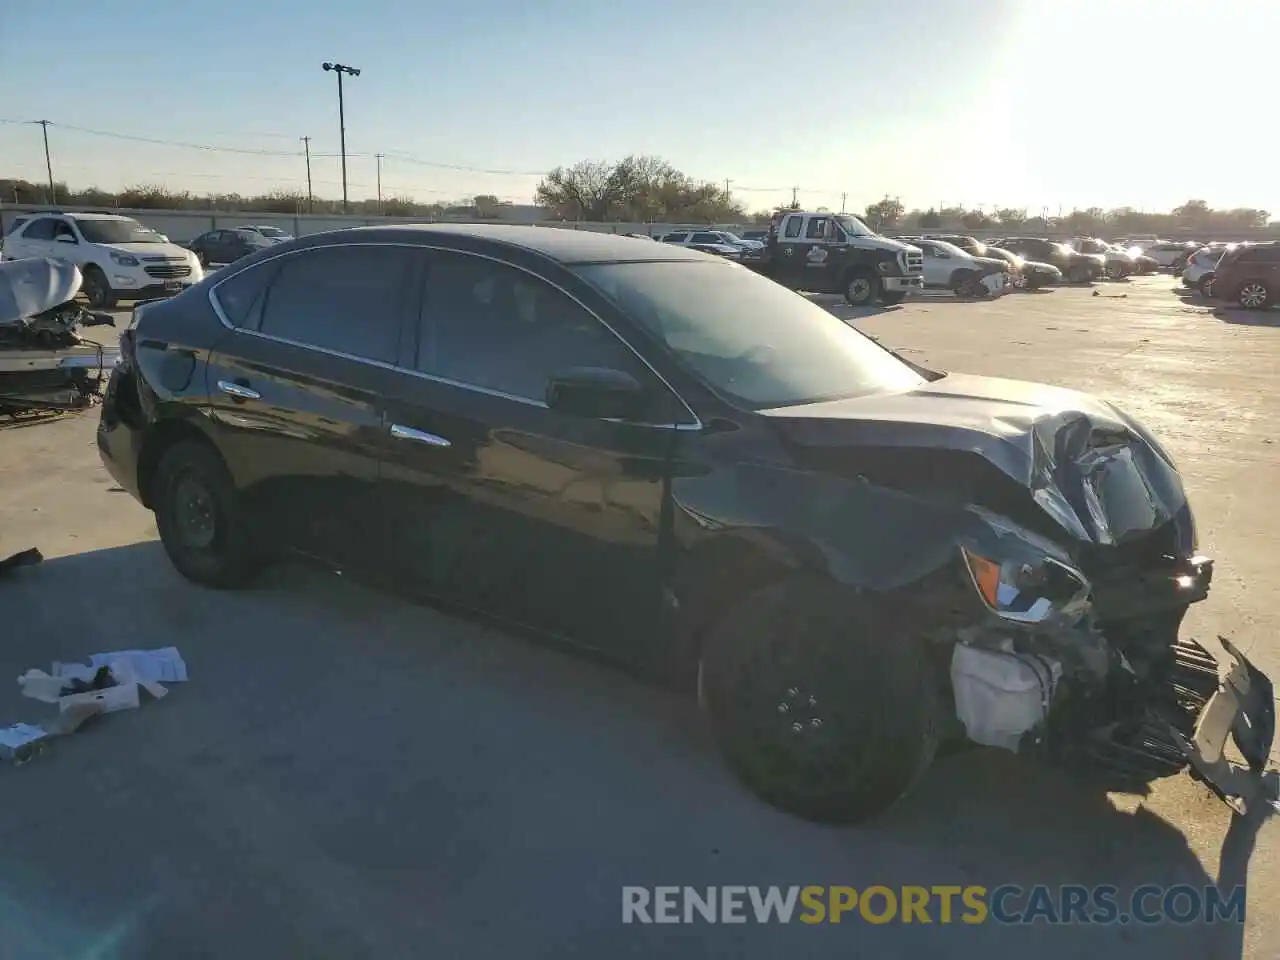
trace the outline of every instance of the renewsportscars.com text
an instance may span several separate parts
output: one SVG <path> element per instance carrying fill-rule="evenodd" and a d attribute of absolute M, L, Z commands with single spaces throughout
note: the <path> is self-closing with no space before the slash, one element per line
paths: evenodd
<path fill-rule="evenodd" d="M 921 924 L 1143 924 L 1244 923 L 1246 891 L 1239 886 L 1225 892 L 1215 887 L 1142 885 L 1123 895 L 1117 886 L 1039 885 L 1026 888 L 1010 884 L 995 887 L 947 885 L 889 887 L 880 885 L 864 887 L 811 885 L 805 886 L 622 887 L 622 919 L 624 923 L 702 923 L 819 924 L 847 922 Z"/>

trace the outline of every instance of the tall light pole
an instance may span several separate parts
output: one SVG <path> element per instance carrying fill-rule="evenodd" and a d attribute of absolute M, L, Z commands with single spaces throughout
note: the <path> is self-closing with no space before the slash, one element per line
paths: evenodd
<path fill-rule="evenodd" d="M 340 129 L 340 143 L 343 189 L 343 214 L 348 212 L 347 168 L 346 163 L 344 106 L 343 93 L 343 75 L 348 74 L 356 78 L 361 73 L 360 69 L 334 62 L 325 62 L 321 65 L 326 72 L 331 71 L 337 73 Z"/>
<path fill-rule="evenodd" d="M 306 162 L 308 209 L 309 214 L 314 212 L 312 186 L 311 166 L 309 148 L 310 136 L 304 136 L 299 139 L 304 143 Z"/>
<path fill-rule="evenodd" d="M 50 122 L 47 120 L 34 121 L 42 127 L 44 149 L 46 161 L 46 167 L 48 176 L 49 194 L 49 201 L 51 205 L 56 205 L 56 190 L 51 167 L 51 161 L 47 129 Z"/>

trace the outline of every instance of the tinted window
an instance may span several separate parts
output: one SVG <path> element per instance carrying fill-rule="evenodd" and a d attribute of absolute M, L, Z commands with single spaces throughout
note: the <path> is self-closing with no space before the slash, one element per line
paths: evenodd
<path fill-rule="evenodd" d="M 307 345 L 389 363 L 397 360 L 403 301 L 412 261 L 412 251 L 402 247 L 370 245 L 321 248 L 282 258 L 277 274 L 266 292 L 260 328 L 262 333 Z"/>
<path fill-rule="evenodd" d="M 747 269 L 723 262 L 657 263 L 643 262 L 580 266 L 574 269 L 617 303 L 620 308 L 680 362 L 712 387 L 750 408 L 759 409 L 876 393 L 914 389 L 926 381 L 919 374 L 873 341 L 811 301 Z"/>
<path fill-rule="evenodd" d="M 70 224 L 65 221 L 53 220 L 53 229 L 54 239 L 64 236 L 76 239 L 76 235 Z"/>
<path fill-rule="evenodd" d="M 810 218 L 806 231 L 806 239 L 822 240 L 824 236 L 824 229 L 827 222 L 827 218 L 823 217 Z"/>
<path fill-rule="evenodd" d="M 1263 262 L 1275 262 L 1280 259 L 1280 247 L 1267 245 L 1248 248 L 1237 258 L 1238 262 L 1254 263 Z"/>
<path fill-rule="evenodd" d="M 722 237 L 713 233 L 702 232 L 693 234 L 692 242 L 708 244 L 722 244 L 728 242 Z"/>
<path fill-rule="evenodd" d="M 417 369 L 430 375 L 518 397 L 543 401 L 548 380 L 557 370 L 572 366 L 599 366 L 625 370 L 639 376 L 639 363 L 628 347 L 590 313 L 557 288 L 517 268 L 465 254 L 434 252 L 429 262 L 416 360 Z"/>
<path fill-rule="evenodd" d="M 28 222 L 28 218 L 24 217 L 15 217 L 10 223 L 6 234 L 15 234 L 24 224 Z"/>
<path fill-rule="evenodd" d="M 41 218 L 31 222 L 22 235 L 23 239 L 40 240 L 53 240 L 55 233 L 55 229 L 58 222 L 50 218 Z"/>
<path fill-rule="evenodd" d="M 672 243 L 682 243 L 687 239 L 689 235 L 683 232 L 676 232 L 667 234 L 663 238 L 663 242 Z"/>
<path fill-rule="evenodd" d="M 803 218 L 798 216 L 788 218 L 785 228 L 785 237 L 790 238 L 796 238 L 800 236 L 801 231 L 803 224 Z"/>
<path fill-rule="evenodd" d="M 259 328 L 266 289 L 278 271 L 279 260 L 242 271 L 216 284 L 213 296 L 227 321 L 237 327 L 254 330 Z M 217 233 L 209 233 L 204 238 L 214 237 Z"/>

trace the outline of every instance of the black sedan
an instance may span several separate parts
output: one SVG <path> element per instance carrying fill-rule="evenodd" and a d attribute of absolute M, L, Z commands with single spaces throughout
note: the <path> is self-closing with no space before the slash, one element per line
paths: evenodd
<path fill-rule="evenodd" d="M 1250 764 L 1265 765 L 1275 722 L 1269 681 L 1229 648 L 1235 679 L 1220 692 L 1211 654 L 1177 634 L 1188 605 L 1206 597 L 1214 564 L 1198 554 L 1191 512 L 1173 461 L 1142 426 L 1108 402 L 1061 388 L 933 371 L 899 357 L 803 297 L 724 259 L 633 238 L 537 227 L 446 224 L 348 229 L 274 245 L 169 300 L 136 307 L 103 403 L 96 442 L 110 475 L 152 511 L 171 563 L 191 581 L 221 588 L 246 583 L 267 559 L 286 551 L 602 652 L 697 692 L 734 768 L 762 797 L 806 817 L 849 821 L 881 812 L 914 784 L 944 739 L 966 739 L 1019 752 L 1096 761 L 1111 785 L 1167 775 L 1193 763 L 1231 801 L 1251 801 L 1261 777 L 1229 770 L 1218 752 L 1231 731 Z"/>
<path fill-rule="evenodd" d="M 984 244 L 985 257 L 1003 259 L 1013 268 L 1012 283 L 1016 289 L 1033 290 L 1046 286 L 1061 283 L 1063 279 L 1062 271 L 1054 265 L 1025 259 L 1003 248 Z"/>
<path fill-rule="evenodd" d="M 272 247 L 274 242 L 251 230 L 239 229 L 215 229 L 199 235 L 186 246 L 195 253 L 203 266 L 230 264 L 259 251 Z"/>
<path fill-rule="evenodd" d="M 1105 257 L 1100 254 L 1091 254 L 1075 251 L 1067 244 L 1042 238 L 1024 237 L 1012 237 L 990 241 L 992 244 L 1029 260 L 1051 264 L 1059 269 L 1069 283 L 1082 283 L 1096 281 L 1105 276 Z"/>

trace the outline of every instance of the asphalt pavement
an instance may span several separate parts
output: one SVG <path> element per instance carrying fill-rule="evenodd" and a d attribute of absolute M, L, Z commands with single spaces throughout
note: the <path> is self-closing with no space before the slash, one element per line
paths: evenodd
<path fill-rule="evenodd" d="M 48 560 L 0 584 L 0 677 L 117 648 L 179 645 L 192 675 L 163 700 L 98 721 L 19 768 L 0 767 L 0 958 L 343 957 L 979 957 L 1031 954 L 1038 957 L 1269 958 L 1279 953 L 1277 823 L 1238 819 L 1185 776 L 1160 782 L 1150 796 L 1101 795 L 997 752 L 975 751 L 941 760 L 913 795 L 877 822 L 857 828 L 819 828 L 774 811 L 747 794 L 724 768 L 692 704 L 590 662 L 301 567 L 282 567 L 247 592 L 220 593 L 190 586 L 167 565 L 149 514 L 116 487 L 97 461 L 92 412 L 0 429 L 0 555 L 37 545 Z M 1098 392 L 1130 409 L 1165 441 L 1183 472 L 1199 518 L 1201 550 L 1219 559 L 1213 595 L 1188 618 L 1194 636 L 1232 635 L 1263 669 L 1280 676 L 1280 523 L 1275 508 L 1280 314 L 1248 315 L 1177 295 L 1169 277 L 972 302 L 932 297 L 884 310 L 831 309 L 913 359 L 946 369 L 1047 381 Z M 622 885 L 1117 884 L 1248 884 L 1247 925 L 870 924 L 852 916 L 839 925 L 623 925 Z M 48 711 L 0 684 L 0 722 L 40 719 Z"/>

